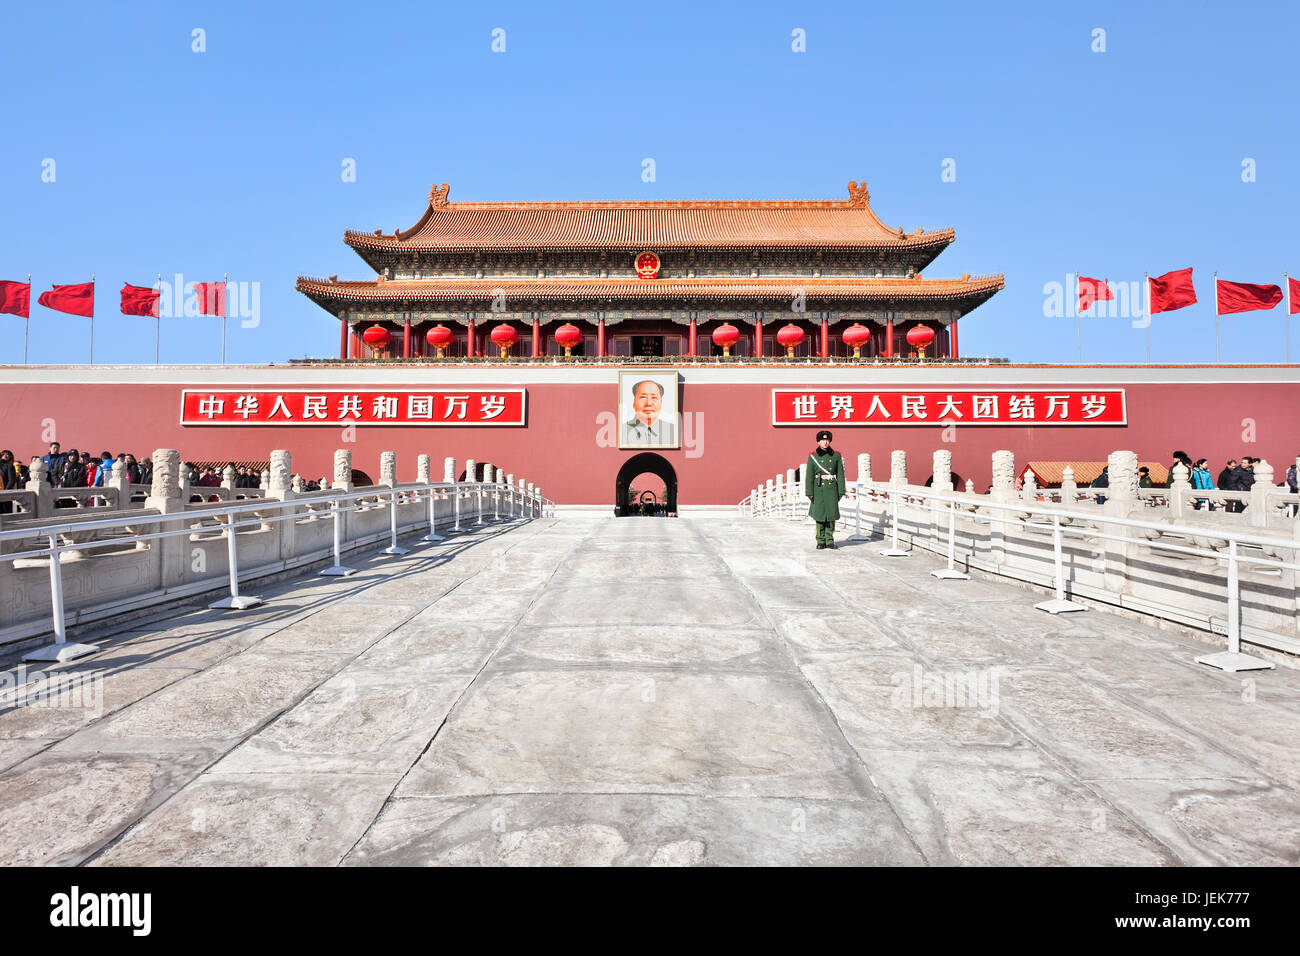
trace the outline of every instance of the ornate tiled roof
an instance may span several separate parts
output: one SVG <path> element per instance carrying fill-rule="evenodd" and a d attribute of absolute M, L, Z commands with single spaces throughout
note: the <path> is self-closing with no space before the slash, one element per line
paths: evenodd
<path fill-rule="evenodd" d="M 849 182 L 849 200 L 789 201 L 667 201 L 483 202 L 449 203 L 447 184 L 431 189 L 427 211 L 412 228 L 391 233 L 346 231 L 345 242 L 359 250 L 422 251 L 562 249 L 667 250 L 671 249 L 776 247 L 797 248 L 922 248 L 947 245 L 955 238 L 953 229 L 907 232 L 885 226 L 872 211 L 865 183 Z"/>
<path fill-rule="evenodd" d="M 422 280 L 339 281 L 308 277 L 299 278 L 295 288 L 316 300 L 357 301 L 457 301 L 489 299 L 497 295 L 526 299 L 606 299 L 613 300 L 712 299 L 758 299 L 789 298 L 800 292 L 811 299 L 891 299 L 930 300 L 984 298 L 1004 287 L 1002 274 L 958 279 L 784 278 L 698 278 L 643 279 L 562 277 L 550 278 L 445 278 Z"/>

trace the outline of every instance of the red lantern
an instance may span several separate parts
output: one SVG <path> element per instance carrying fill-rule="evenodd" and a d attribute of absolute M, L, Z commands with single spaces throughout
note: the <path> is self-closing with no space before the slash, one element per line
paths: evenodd
<path fill-rule="evenodd" d="M 583 339 L 581 331 L 575 326 L 570 323 L 566 323 L 557 329 L 554 334 L 554 338 L 558 345 L 564 348 L 566 357 L 571 357 L 571 349 L 581 344 Z"/>
<path fill-rule="evenodd" d="M 429 331 L 426 336 L 427 343 L 436 349 L 438 358 L 444 358 L 444 350 L 454 343 L 454 332 L 444 325 L 440 324 Z"/>
<path fill-rule="evenodd" d="M 725 323 L 712 332 L 712 339 L 715 344 L 723 348 L 725 357 L 730 357 L 730 349 L 740 340 L 740 331 L 734 326 L 729 323 Z"/>
<path fill-rule="evenodd" d="M 805 332 L 791 322 L 779 330 L 776 337 L 778 344 L 786 348 L 788 358 L 794 358 L 794 349 L 805 341 Z"/>
<path fill-rule="evenodd" d="M 491 340 L 500 348 L 500 358 L 506 358 L 508 349 L 518 342 L 519 337 L 517 332 L 509 324 L 503 323 L 493 329 L 490 336 Z"/>
<path fill-rule="evenodd" d="M 861 359 L 861 348 L 870 341 L 871 333 L 868 328 L 856 322 L 842 333 L 842 339 L 847 346 L 853 348 L 854 358 Z"/>
<path fill-rule="evenodd" d="M 935 340 L 935 332 L 931 328 L 924 326 L 915 326 L 906 333 L 906 339 L 909 344 L 918 350 L 919 357 L 923 359 L 925 355 L 925 348 Z"/>
<path fill-rule="evenodd" d="M 376 351 L 381 352 L 385 351 L 392 339 L 391 333 L 386 329 L 378 325 L 374 325 L 364 331 L 362 338 L 364 342 Z"/>

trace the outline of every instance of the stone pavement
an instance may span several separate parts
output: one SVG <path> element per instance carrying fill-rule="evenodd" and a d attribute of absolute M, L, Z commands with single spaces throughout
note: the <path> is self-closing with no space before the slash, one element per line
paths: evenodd
<path fill-rule="evenodd" d="M 100 640 L 104 652 L 58 672 L 102 681 L 96 707 L 17 705 L 15 695 L 39 692 L 41 680 L 0 694 L 0 859 L 9 864 L 1118 864 L 1295 864 L 1300 856 L 1300 672 L 1286 669 L 1231 676 L 1192 663 L 1205 644 L 1098 611 L 1052 617 L 1031 608 L 1040 595 L 1004 583 L 935 581 L 933 557 L 881 558 L 879 542 L 813 551 L 811 527 L 784 521 L 714 517 L 671 520 L 568 516 L 486 528 L 395 558 L 352 559 L 363 571 L 351 579 L 307 577 L 259 589 L 267 604 L 245 612 L 174 609 Z"/>

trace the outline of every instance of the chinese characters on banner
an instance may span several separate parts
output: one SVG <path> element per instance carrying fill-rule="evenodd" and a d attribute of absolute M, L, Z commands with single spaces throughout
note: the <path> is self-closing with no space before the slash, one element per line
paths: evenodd
<path fill-rule="evenodd" d="M 955 424 L 960 425 L 1127 425 L 1124 389 L 1045 389 L 915 390 L 823 389 L 819 390 L 773 389 L 773 425 L 814 425 L 818 426 Z"/>
<path fill-rule="evenodd" d="M 522 389 L 480 389 L 464 389 L 359 391 L 332 389 L 293 391 L 183 390 L 181 425 L 373 425 L 420 425 L 521 426 L 525 424 L 526 391 Z"/>

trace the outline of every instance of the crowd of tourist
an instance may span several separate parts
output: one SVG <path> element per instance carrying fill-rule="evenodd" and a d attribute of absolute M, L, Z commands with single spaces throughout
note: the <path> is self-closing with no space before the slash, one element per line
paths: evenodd
<path fill-rule="evenodd" d="M 73 489 L 105 487 L 114 475 L 125 475 L 130 484 L 151 484 L 153 475 L 153 463 L 148 457 L 138 460 L 132 453 L 122 452 L 116 455 L 104 450 L 97 457 L 72 447 L 64 453 L 60 442 L 51 442 L 47 454 L 31 457 L 29 464 L 23 464 L 10 449 L 0 450 L 0 490 L 24 490 L 38 462 L 44 466 L 44 479 L 52 488 Z M 201 467 L 187 461 L 182 466 L 192 487 L 221 487 L 223 478 L 212 465 Z M 260 488 L 261 474 L 245 466 L 234 466 L 233 462 L 229 464 L 236 469 L 235 488 Z"/>
<path fill-rule="evenodd" d="M 1216 478 L 1211 471 L 1208 459 L 1202 458 L 1193 461 L 1185 451 L 1174 451 L 1166 482 L 1162 484 L 1153 481 L 1148 467 L 1139 467 L 1139 488 L 1171 487 L 1174 480 L 1174 468 L 1181 463 L 1187 470 L 1192 489 L 1249 492 L 1255 482 L 1254 467 L 1260 459 L 1245 455 L 1239 459 L 1228 459 Z M 1289 490 L 1293 494 L 1298 492 L 1296 467 L 1293 461 L 1286 471 L 1285 480 Z M 1093 488 L 1109 488 L 1108 467 L 1103 467 L 1100 475 L 1089 484 Z M 1223 503 L 1224 510 L 1235 513 L 1245 511 L 1245 503 L 1235 500 L 1229 500 Z M 1214 510 L 1216 504 L 1208 498 L 1199 498 L 1195 504 L 1196 509 Z M 1098 496 L 1098 501 L 1104 504 L 1105 496 Z"/>

